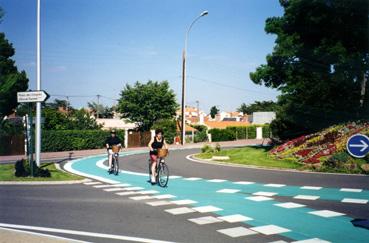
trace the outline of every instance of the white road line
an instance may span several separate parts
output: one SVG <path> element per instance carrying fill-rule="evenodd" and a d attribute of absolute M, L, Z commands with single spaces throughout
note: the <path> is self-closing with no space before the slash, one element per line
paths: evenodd
<path fill-rule="evenodd" d="M 108 239 L 123 240 L 127 241 L 151 243 L 153 242 L 158 243 L 167 243 L 167 241 L 163 241 L 145 238 L 133 237 L 130 236 L 116 235 L 100 233 L 89 232 L 83 231 L 70 230 L 62 229 L 50 228 L 42 227 L 30 226 L 22 225 L 8 224 L 0 223 L 0 227 L 19 229 L 33 230 L 40 231 L 58 233 L 76 235 L 101 238 Z"/>
<path fill-rule="evenodd" d="M 290 202 L 286 202 L 288 203 L 283 203 L 273 204 L 276 206 L 286 208 L 288 209 L 295 208 L 305 207 L 306 205 L 296 203 Z"/>
<path fill-rule="evenodd" d="M 251 230 L 244 227 L 235 227 L 233 228 L 229 228 L 217 230 L 217 232 L 224 234 L 233 238 L 244 236 L 259 234 L 256 232 Z"/>
<path fill-rule="evenodd" d="M 274 200 L 273 198 L 262 196 L 253 196 L 252 197 L 248 197 L 244 198 L 246 199 L 258 202 L 265 201 Z"/>
<path fill-rule="evenodd" d="M 199 225 L 211 224 L 214 223 L 222 222 L 224 221 L 218 218 L 216 218 L 212 216 L 207 216 L 205 217 L 196 218 L 188 219 L 188 220 L 195 223 Z"/>
<path fill-rule="evenodd" d="M 277 195 L 279 193 L 271 192 L 265 192 L 262 191 L 254 193 L 251 195 L 260 196 L 264 196 L 269 197 Z"/>
<path fill-rule="evenodd" d="M 236 193 L 240 191 L 241 190 L 233 189 L 223 189 L 216 191 L 219 193 Z"/>
<path fill-rule="evenodd" d="M 189 178 L 185 178 L 184 180 L 192 181 L 201 180 L 202 178 L 195 177 L 191 177 Z"/>
<path fill-rule="evenodd" d="M 182 176 L 172 175 L 174 176 L 169 176 L 169 179 L 175 179 L 182 178 Z"/>
<path fill-rule="evenodd" d="M 82 184 L 86 185 L 94 185 L 103 184 L 100 182 L 87 182 Z"/>
<path fill-rule="evenodd" d="M 293 243 L 331 243 L 331 242 L 319 239 L 320 238 L 314 238 L 310 239 L 297 241 L 290 242 Z"/>
<path fill-rule="evenodd" d="M 227 180 L 221 179 L 210 179 L 212 180 L 208 180 L 208 182 L 217 183 L 224 182 Z"/>
<path fill-rule="evenodd" d="M 92 186 L 95 188 L 106 188 L 115 186 L 113 185 L 104 185 L 106 184 L 102 185 Z"/>
<path fill-rule="evenodd" d="M 139 194 L 139 192 L 135 191 L 129 191 L 125 192 L 115 193 L 117 195 L 121 196 L 125 196 Z"/>
<path fill-rule="evenodd" d="M 347 203 L 351 203 L 364 204 L 368 203 L 368 200 L 361 199 L 345 198 L 340 202 Z"/>
<path fill-rule="evenodd" d="M 319 196 L 307 195 L 298 195 L 292 198 L 298 199 L 309 200 L 316 200 L 320 198 Z"/>
<path fill-rule="evenodd" d="M 104 191 L 110 192 L 121 191 L 125 189 L 123 188 L 107 188 L 109 189 L 104 189 Z"/>
<path fill-rule="evenodd" d="M 214 212 L 224 210 L 220 208 L 218 208 L 210 205 L 209 206 L 205 206 L 195 207 L 191 209 L 198 211 L 197 212 L 203 213 Z"/>
<path fill-rule="evenodd" d="M 304 187 L 300 187 L 300 189 L 309 190 L 318 190 L 322 189 L 322 187 L 310 186 L 302 186 Z"/>
<path fill-rule="evenodd" d="M 139 194 L 156 194 L 160 192 L 153 190 L 148 190 L 146 191 L 140 191 Z"/>
<path fill-rule="evenodd" d="M 185 199 L 187 200 L 180 200 L 170 201 L 173 203 L 177 205 L 182 205 L 193 204 L 197 203 L 196 201 Z"/>
<path fill-rule="evenodd" d="M 263 186 L 268 187 L 274 187 L 279 188 L 287 186 L 284 184 L 266 184 Z"/>
<path fill-rule="evenodd" d="M 345 215 L 345 214 L 332 211 L 328 210 L 317 210 L 319 211 L 315 211 L 309 212 L 309 214 L 313 214 L 319 216 L 327 218 L 341 216 Z"/>
<path fill-rule="evenodd" d="M 120 184 L 121 183 L 112 185 L 112 187 L 128 187 L 132 185 L 127 183 Z"/>
<path fill-rule="evenodd" d="M 140 196 L 130 197 L 130 199 L 138 201 L 139 200 L 146 200 L 154 198 L 153 197 L 145 195 L 146 196 Z"/>
<path fill-rule="evenodd" d="M 340 191 L 349 192 L 361 192 L 364 190 L 360 189 L 348 188 L 341 188 Z"/>
<path fill-rule="evenodd" d="M 253 227 L 249 229 L 260 233 L 266 235 L 280 234 L 283 233 L 290 232 L 290 230 L 285 228 L 274 225 L 264 225 L 266 226 Z"/>
<path fill-rule="evenodd" d="M 234 182 L 233 184 L 248 185 L 255 184 L 255 182 L 243 181 L 237 181 L 239 182 Z"/>
<path fill-rule="evenodd" d="M 181 207 L 179 208 L 175 208 L 164 210 L 167 212 L 174 215 L 179 215 L 183 214 L 192 213 L 196 211 L 192 209 L 187 207 Z"/>
<path fill-rule="evenodd" d="M 176 196 L 168 194 L 164 194 L 164 195 L 153 196 L 154 198 L 159 199 L 166 199 L 175 198 Z"/>
<path fill-rule="evenodd" d="M 235 215 L 231 215 L 219 217 L 218 218 L 227 222 L 230 223 L 242 222 L 246 221 L 253 220 L 252 218 L 244 216 L 245 215 L 237 214 L 233 214 Z"/>
<path fill-rule="evenodd" d="M 146 204 L 150 205 L 151 206 L 156 206 L 154 207 L 158 206 L 162 206 L 171 205 L 174 203 L 167 201 L 155 201 L 151 202 L 147 202 Z"/>

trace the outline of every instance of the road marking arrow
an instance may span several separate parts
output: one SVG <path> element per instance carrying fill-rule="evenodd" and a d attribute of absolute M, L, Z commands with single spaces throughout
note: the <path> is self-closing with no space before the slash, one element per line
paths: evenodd
<path fill-rule="evenodd" d="M 369 146 L 365 141 L 361 140 L 360 139 L 361 144 L 351 144 L 348 146 L 353 147 L 358 147 L 358 148 L 362 147 L 363 148 L 359 151 L 361 152 L 365 151 L 368 147 Z"/>

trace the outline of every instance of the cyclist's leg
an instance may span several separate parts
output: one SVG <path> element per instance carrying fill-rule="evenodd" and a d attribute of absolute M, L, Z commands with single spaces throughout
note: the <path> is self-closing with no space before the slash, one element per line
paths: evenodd
<path fill-rule="evenodd" d="M 112 160 L 113 154 L 111 149 L 109 149 L 108 152 L 108 156 L 109 168 L 109 172 L 111 170 L 112 166 Z"/>
<path fill-rule="evenodd" d="M 157 157 L 156 155 L 150 155 L 151 163 L 151 181 L 152 183 L 155 182 L 156 174 Z"/>

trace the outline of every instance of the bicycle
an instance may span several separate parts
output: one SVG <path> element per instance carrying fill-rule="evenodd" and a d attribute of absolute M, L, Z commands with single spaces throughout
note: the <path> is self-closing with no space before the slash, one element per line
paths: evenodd
<path fill-rule="evenodd" d="M 168 152 L 168 150 L 166 149 L 158 149 L 158 157 L 156 167 L 156 181 L 160 187 L 166 187 L 168 183 L 169 179 L 169 169 L 166 163 L 164 158 L 167 156 Z M 151 162 L 149 159 L 149 176 L 151 179 Z"/>
<path fill-rule="evenodd" d="M 112 145 L 112 150 L 113 154 L 112 159 L 112 172 L 114 175 L 118 175 L 119 171 L 119 153 L 120 147 L 115 145 L 113 147 Z"/>

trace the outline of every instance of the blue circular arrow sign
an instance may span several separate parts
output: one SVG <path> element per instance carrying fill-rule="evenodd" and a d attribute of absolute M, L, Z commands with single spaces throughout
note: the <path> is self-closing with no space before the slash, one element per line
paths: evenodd
<path fill-rule="evenodd" d="M 366 135 L 360 134 L 355 134 L 348 139 L 346 146 L 348 153 L 354 157 L 358 158 L 362 158 L 366 156 L 369 152 L 369 139 Z"/>

